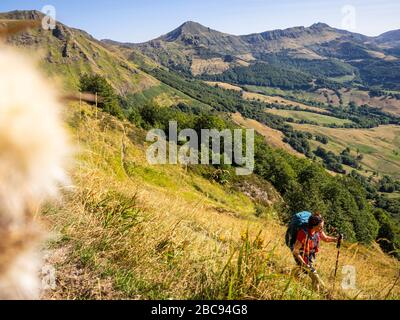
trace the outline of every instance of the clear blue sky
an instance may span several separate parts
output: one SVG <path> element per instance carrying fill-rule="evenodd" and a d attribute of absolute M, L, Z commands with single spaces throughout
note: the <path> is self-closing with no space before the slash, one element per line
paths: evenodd
<path fill-rule="evenodd" d="M 18 9 L 40 9 L 45 5 L 53 5 L 56 9 L 58 20 L 70 26 L 83 29 L 99 39 L 107 38 L 119 41 L 134 42 L 143 42 L 157 37 L 174 29 L 187 20 L 195 21 L 212 28 L 224 32 L 238 35 L 302 25 L 308 26 L 316 22 L 325 22 L 334 27 L 343 28 L 343 21 L 348 21 L 342 12 L 343 5 L 351 5 L 355 10 L 355 27 L 352 31 L 372 36 L 378 35 L 389 30 L 400 29 L 400 0 L 394 0 L 95 0 L 0 0 L 0 12 Z"/>

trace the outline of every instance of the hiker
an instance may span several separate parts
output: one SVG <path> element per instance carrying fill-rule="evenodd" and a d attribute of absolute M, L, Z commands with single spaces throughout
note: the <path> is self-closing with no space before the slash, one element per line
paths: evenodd
<path fill-rule="evenodd" d="M 308 212 L 304 212 L 297 215 L 303 215 L 303 220 L 309 215 L 307 223 L 300 224 L 299 228 L 297 229 L 297 233 L 291 242 L 292 244 L 291 249 L 296 262 L 300 268 L 300 272 L 306 271 L 312 279 L 314 289 L 319 290 L 325 286 L 313 265 L 316 258 L 316 255 L 319 250 L 319 246 L 320 240 L 327 242 L 337 242 L 339 238 L 327 236 L 323 230 L 324 226 L 324 221 L 319 212 L 312 214 Z"/>

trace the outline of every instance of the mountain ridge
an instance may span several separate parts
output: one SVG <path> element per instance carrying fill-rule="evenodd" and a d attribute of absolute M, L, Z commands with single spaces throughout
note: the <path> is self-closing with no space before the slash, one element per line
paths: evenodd
<path fill-rule="evenodd" d="M 375 39 L 379 38 L 384 35 L 394 32 L 399 32 L 400 34 L 400 29 L 396 29 L 387 31 L 377 36 L 368 36 L 361 33 L 357 33 L 353 32 L 343 29 L 332 27 L 328 24 L 323 22 L 318 22 L 314 23 L 308 27 L 304 26 L 296 26 L 285 28 L 280 28 L 258 32 L 246 34 L 235 35 L 227 32 L 216 30 L 212 28 L 195 21 L 188 20 L 181 24 L 180 26 L 173 30 L 148 41 L 140 42 L 122 41 L 124 42 L 116 41 L 113 42 L 134 45 L 138 45 L 163 38 L 164 38 L 169 34 L 175 33 L 177 31 L 182 29 L 185 30 L 192 29 L 213 31 L 218 33 L 235 37 L 246 37 L 256 35 L 270 34 L 284 32 L 288 32 L 298 30 L 302 30 L 302 31 L 310 29 L 317 30 L 321 30 L 326 29 L 338 31 L 345 33 L 349 33 L 361 36 L 370 39 Z M 114 41 L 111 39 L 102 39 L 99 41 Z"/>
<path fill-rule="evenodd" d="M 152 41 L 162 39 L 166 39 L 167 35 L 175 33 L 179 30 L 183 30 L 185 34 L 186 33 L 192 33 L 189 31 L 197 31 L 193 33 L 198 33 L 199 30 L 204 31 L 215 32 L 224 35 L 240 38 L 244 38 L 259 35 L 265 38 L 272 38 L 269 40 L 274 40 L 274 36 L 281 35 L 285 36 L 286 35 L 290 36 L 301 32 L 307 32 L 314 31 L 319 32 L 327 30 L 341 33 L 346 34 L 350 34 L 354 36 L 360 37 L 371 40 L 382 38 L 384 36 L 392 34 L 400 34 L 400 29 L 396 29 L 387 31 L 377 36 L 368 36 L 361 33 L 352 32 L 347 30 L 338 28 L 332 27 L 328 24 L 323 22 L 316 22 L 309 26 L 295 26 L 287 28 L 281 28 L 246 34 L 236 35 L 230 33 L 217 30 L 213 29 L 202 24 L 198 22 L 188 20 L 182 24 L 177 28 L 165 34 L 150 40 L 143 42 L 138 43 L 126 41 L 122 43 L 127 44 L 138 45 Z M 100 41 L 106 40 L 110 40 L 108 39 L 103 39 Z"/>
<path fill-rule="evenodd" d="M 133 43 L 120 43 L 108 40 L 102 42 L 117 46 L 123 46 L 140 52 L 165 67 L 194 76 L 203 76 L 208 80 L 225 81 L 243 85 L 245 84 L 258 85 L 257 83 L 247 81 L 240 74 L 253 75 L 258 70 L 267 68 L 265 64 L 274 67 L 273 72 L 280 69 L 294 69 L 298 72 L 304 73 L 320 82 L 333 82 L 332 87 L 343 85 L 343 79 L 349 83 L 353 82 L 366 86 L 378 86 L 382 83 L 389 89 L 398 88 L 396 79 L 397 69 L 400 74 L 400 53 L 397 35 L 400 31 L 394 30 L 377 37 L 371 37 L 341 29 L 334 28 L 323 22 L 315 23 L 308 27 L 300 26 L 238 36 L 225 33 L 209 28 L 197 22 L 188 21 L 168 33 L 147 42 L 137 44 Z M 389 78 L 383 77 L 384 73 L 392 74 Z M 238 83 L 237 78 L 243 79 Z M 379 67 L 379 72 L 375 72 Z"/>

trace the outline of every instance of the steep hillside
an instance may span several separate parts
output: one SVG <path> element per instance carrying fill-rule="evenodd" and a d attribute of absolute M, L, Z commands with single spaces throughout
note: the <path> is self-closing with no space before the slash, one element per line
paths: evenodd
<path fill-rule="evenodd" d="M 144 90 L 156 86 L 158 82 L 136 68 L 134 64 L 128 62 L 121 56 L 114 52 L 108 51 L 103 45 L 88 34 L 86 32 L 68 27 L 57 21 L 56 29 L 47 31 L 40 28 L 14 36 L 8 39 L 8 43 L 22 48 L 31 53 L 36 51 L 41 63 L 49 74 L 61 78 L 69 89 L 76 89 L 79 82 L 79 76 L 83 73 L 98 73 L 104 75 L 121 94 L 131 91 Z M 44 17 L 42 13 L 35 11 L 16 11 L 11 13 L 0 14 L 0 20 L 40 20 Z"/>
<path fill-rule="evenodd" d="M 284 244 L 285 227 L 278 223 L 274 208 L 260 212 L 252 198 L 234 189 L 208 180 L 191 171 L 179 166 L 149 166 L 145 159 L 144 132 L 125 122 L 121 122 L 86 105 L 72 104 L 67 109 L 65 117 L 80 148 L 79 162 L 73 172 L 74 189 L 66 193 L 64 202 L 44 209 L 43 214 L 54 235 L 48 246 L 48 263 L 56 267 L 56 288 L 45 293 L 45 298 L 82 299 L 128 298 L 133 299 L 306 299 L 327 298 L 312 291 L 308 278 L 298 279 L 290 274 L 295 265 L 289 251 Z M 400 294 L 397 287 L 393 287 L 398 270 L 398 261 L 385 255 L 375 245 L 369 249 L 359 244 L 345 245 L 341 254 L 340 267 L 350 264 L 356 267 L 357 275 L 356 290 L 339 290 L 341 279 L 339 275 L 333 298 L 382 299 L 397 299 Z M 331 287 L 336 255 L 335 245 L 323 245 L 318 267 L 324 280 Z M 265 185 L 262 193 L 274 203 L 279 199 L 271 186 Z M 255 181 L 250 179 L 246 188 L 246 193 L 255 186 Z"/>
<path fill-rule="evenodd" d="M 127 60 L 121 51 L 106 46 L 84 31 L 68 27 L 58 21 L 54 30 L 44 30 L 40 28 L 33 29 L 13 36 L 7 39 L 8 44 L 19 48 L 31 56 L 33 52 L 35 57 L 47 74 L 60 82 L 60 87 L 69 92 L 77 91 L 81 74 L 98 74 L 106 78 L 114 88 L 120 96 L 133 95 L 140 97 L 141 104 L 152 102 L 164 106 L 170 106 L 180 102 L 192 102 L 193 100 L 176 90 L 164 85 L 160 81 L 140 70 L 135 63 Z M 43 14 L 37 11 L 14 11 L 0 14 L 0 26 L 8 27 L 15 21 L 27 20 L 36 21 L 43 19 Z M 145 58 L 148 64 L 155 63 Z"/>

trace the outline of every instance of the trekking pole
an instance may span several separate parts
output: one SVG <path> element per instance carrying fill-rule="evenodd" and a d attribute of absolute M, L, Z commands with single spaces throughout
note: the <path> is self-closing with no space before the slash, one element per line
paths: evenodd
<path fill-rule="evenodd" d="M 339 262 L 340 252 L 341 243 L 343 238 L 343 234 L 340 234 L 338 238 L 337 245 L 338 252 L 337 253 L 335 269 L 334 276 L 333 288 L 332 293 L 334 292 L 335 288 L 336 279 L 338 266 Z"/>

